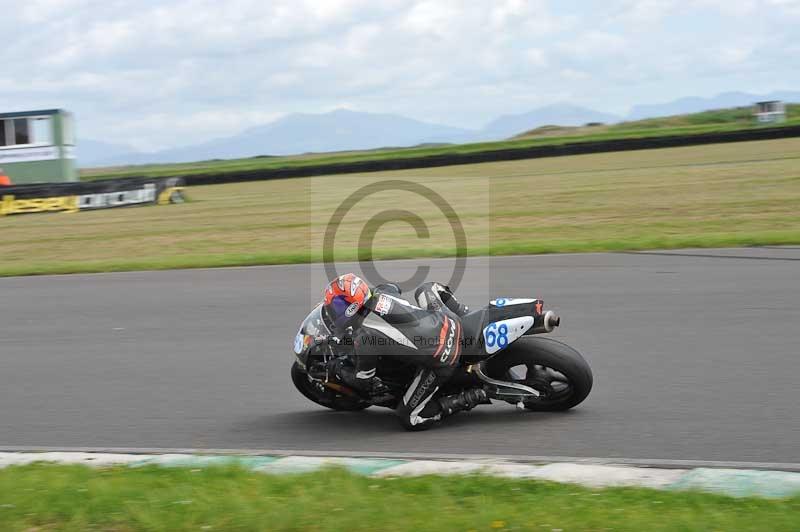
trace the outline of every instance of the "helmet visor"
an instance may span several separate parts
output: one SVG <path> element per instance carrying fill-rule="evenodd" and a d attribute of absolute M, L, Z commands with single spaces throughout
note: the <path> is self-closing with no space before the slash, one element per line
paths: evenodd
<path fill-rule="evenodd" d="M 335 331 L 340 332 L 350 325 L 360 309 L 357 303 L 349 303 L 343 296 L 335 296 L 328 305 L 324 305 L 326 318 L 330 327 Z"/>

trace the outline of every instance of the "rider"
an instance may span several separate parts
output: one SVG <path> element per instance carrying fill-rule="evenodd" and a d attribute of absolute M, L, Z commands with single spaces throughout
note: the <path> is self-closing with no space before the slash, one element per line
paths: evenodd
<path fill-rule="evenodd" d="M 401 355 L 417 368 L 414 379 L 397 406 L 397 411 L 404 426 L 411 430 L 425 429 L 435 422 L 458 411 L 469 410 L 478 404 L 489 403 L 486 390 L 475 387 L 450 396 L 437 396 L 436 392 L 452 375 L 457 365 L 462 348 L 462 329 L 460 317 L 467 313 L 467 307 L 459 303 L 448 287 L 435 283 L 425 283 L 415 291 L 415 299 L 420 306 L 415 306 L 400 298 L 400 288 L 393 284 L 378 285 L 373 293 L 362 279 L 349 272 L 333 280 L 324 291 L 323 313 L 333 335 L 339 338 L 352 337 L 355 355 L 355 367 L 345 364 L 342 358 L 332 360 L 328 370 L 346 384 L 372 396 L 385 395 L 388 389 L 376 374 L 378 356 Z"/>

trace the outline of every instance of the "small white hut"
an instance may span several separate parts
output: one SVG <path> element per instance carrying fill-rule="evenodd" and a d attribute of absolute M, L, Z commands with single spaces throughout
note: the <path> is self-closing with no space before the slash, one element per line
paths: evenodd
<path fill-rule="evenodd" d="M 775 100 L 767 101 L 756 102 L 755 105 L 754 115 L 758 123 L 771 123 L 782 122 L 786 120 L 785 104 L 783 101 Z"/>

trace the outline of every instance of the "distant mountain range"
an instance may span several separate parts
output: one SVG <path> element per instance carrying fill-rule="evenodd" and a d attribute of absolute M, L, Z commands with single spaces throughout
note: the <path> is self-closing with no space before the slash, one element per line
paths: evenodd
<path fill-rule="evenodd" d="M 553 104 L 522 114 L 504 115 L 488 123 L 477 135 L 488 140 L 498 140 L 508 138 L 523 132 L 545 125 L 577 126 L 592 122 L 612 123 L 622 121 L 621 116 L 600 112 L 590 109 L 568 104 Z"/>
<path fill-rule="evenodd" d="M 129 164 L 197 161 L 201 160 L 241 158 L 259 155 L 286 155 L 310 152 L 326 152 L 389 147 L 401 147 L 457 137 L 467 134 L 469 130 L 424 122 L 396 115 L 366 113 L 339 109 L 325 114 L 291 114 L 262 126 L 252 128 L 230 137 L 217 139 L 195 145 L 152 153 L 128 154 L 114 159 L 123 159 Z"/>
<path fill-rule="evenodd" d="M 775 99 L 800 103 L 800 92 L 775 92 L 764 96 L 738 92 L 728 92 L 709 98 L 683 98 L 661 104 L 637 105 L 624 117 L 564 103 L 545 106 L 526 113 L 505 115 L 493 120 L 481 129 L 472 130 L 421 121 L 397 115 L 360 112 L 341 109 L 321 114 L 295 113 L 258 127 L 251 128 L 236 135 L 189 146 L 149 153 L 137 152 L 127 146 L 86 139 L 79 140 L 78 159 L 80 167 L 154 163 L 189 162 L 213 159 L 228 159 L 250 157 L 260 155 L 284 155 L 314 152 L 328 152 L 372 149 L 386 147 L 404 147 L 430 143 L 458 143 L 499 140 L 545 125 L 575 126 L 593 122 L 613 123 L 622 121 L 690 113 L 713 109 L 750 105 L 755 101 Z"/>

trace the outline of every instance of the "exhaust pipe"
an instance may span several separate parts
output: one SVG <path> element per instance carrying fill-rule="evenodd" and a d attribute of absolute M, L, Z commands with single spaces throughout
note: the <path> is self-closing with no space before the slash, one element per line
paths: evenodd
<path fill-rule="evenodd" d="M 539 334 L 552 332 L 556 327 L 560 326 L 561 319 L 554 312 L 547 310 L 543 316 L 539 317 L 535 320 L 534 327 L 526 334 Z"/>

